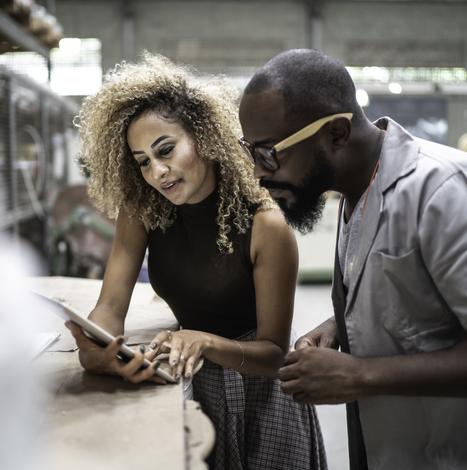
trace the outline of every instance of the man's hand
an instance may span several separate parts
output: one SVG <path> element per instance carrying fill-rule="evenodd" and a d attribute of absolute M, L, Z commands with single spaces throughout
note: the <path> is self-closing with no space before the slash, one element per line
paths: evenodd
<path fill-rule="evenodd" d="M 282 382 L 281 387 L 285 394 L 292 395 L 294 400 L 300 403 L 319 404 L 329 404 L 346 403 L 360 398 L 364 393 L 361 384 L 362 360 L 345 353 L 326 348 L 306 347 L 288 354 L 283 367 L 279 371 L 278 377 Z"/>
<path fill-rule="evenodd" d="M 298 350 L 305 348 L 311 347 L 332 348 L 337 349 L 339 346 L 337 327 L 335 319 L 331 317 L 314 329 L 298 339 L 295 344 L 295 348 Z"/>

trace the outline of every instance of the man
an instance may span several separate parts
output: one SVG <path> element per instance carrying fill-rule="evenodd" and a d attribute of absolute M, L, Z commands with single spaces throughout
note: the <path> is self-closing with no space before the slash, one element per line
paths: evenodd
<path fill-rule="evenodd" d="M 280 206 L 291 225 L 304 232 L 311 230 L 323 208 L 325 191 L 332 190 L 342 193 L 332 297 L 335 316 L 299 339 L 279 373 L 284 391 L 303 403 L 347 403 L 350 460 L 352 469 L 463 469 L 467 468 L 467 277 L 467 153 L 413 137 L 392 119 L 383 118 L 371 124 L 356 101 L 354 85 L 343 64 L 315 50 L 291 50 L 278 55 L 257 71 L 246 88 L 240 104 L 240 118 L 244 135 L 240 142 L 255 163 L 255 173 Z"/>

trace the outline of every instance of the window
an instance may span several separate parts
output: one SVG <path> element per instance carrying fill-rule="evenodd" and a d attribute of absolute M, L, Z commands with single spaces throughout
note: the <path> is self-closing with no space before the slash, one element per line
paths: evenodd
<path fill-rule="evenodd" d="M 90 38 L 63 38 L 60 42 L 59 47 L 52 49 L 50 54 L 52 67 L 51 72 L 50 86 L 52 90 L 61 95 L 86 95 L 95 93 L 102 83 L 101 46 L 100 39 Z M 23 74 L 40 83 L 48 84 L 48 77 L 47 60 L 35 52 L 14 52 L 0 55 L 0 63 L 17 73 Z"/>

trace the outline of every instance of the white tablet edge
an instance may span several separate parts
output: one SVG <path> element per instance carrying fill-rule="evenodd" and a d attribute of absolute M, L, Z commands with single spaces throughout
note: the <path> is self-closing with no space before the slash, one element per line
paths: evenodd
<path fill-rule="evenodd" d="M 53 311 L 63 319 L 67 321 L 72 321 L 82 328 L 86 333 L 90 334 L 93 338 L 106 344 L 108 344 L 116 338 L 91 320 L 83 317 L 71 306 L 67 303 L 59 299 L 53 297 L 49 297 L 37 292 L 33 293 L 43 299 L 54 304 L 60 308 L 54 308 Z M 178 383 L 172 376 L 162 369 L 155 369 L 155 374 L 171 383 Z M 134 351 L 125 344 L 122 344 L 118 350 L 127 358 L 131 360 L 134 356 Z M 145 368 L 152 364 L 145 358 L 144 362 Z"/>

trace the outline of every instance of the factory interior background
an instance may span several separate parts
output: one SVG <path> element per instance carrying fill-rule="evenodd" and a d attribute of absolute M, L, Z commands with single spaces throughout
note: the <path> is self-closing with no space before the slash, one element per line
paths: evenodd
<path fill-rule="evenodd" d="M 114 223 L 94 208 L 86 193 L 86 175 L 81 173 L 77 159 L 80 144 L 75 119 L 83 99 L 97 91 L 105 74 L 121 61 L 136 61 L 145 50 L 160 53 L 175 61 L 193 66 L 203 75 L 224 74 L 241 92 L 256 68 L 280 51 L 292 48 L 318 48 L 344 62 L 357 86 L 357 98 L 370 120 L 389 114 L 416 136 L 467 150 L 467 1 L 389 0 L 320 0 L 218 0 L 214 1 L 142 0 L 0 0 L 0 231 L 9 238 L 21 240 L 32 246 L 40 262 L 40 274 L 102 279 L 114 232 Z M 296 293 L 295 335 L 302 334 L 332 315 L 330 285 L 334 256 L 338 198 L 330 193 L 323 218 L 311 235 L 297 235 L 300 255 L 299 285 Z M 340 406 L 320 406 L 318 411 L 327 449 L 330 470 L 347 469 L 345 408 Z M 139 280 L 147 282 L 147 272 L 143 264 Z"/>

